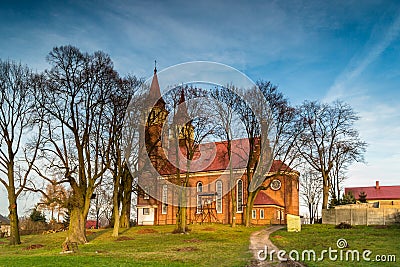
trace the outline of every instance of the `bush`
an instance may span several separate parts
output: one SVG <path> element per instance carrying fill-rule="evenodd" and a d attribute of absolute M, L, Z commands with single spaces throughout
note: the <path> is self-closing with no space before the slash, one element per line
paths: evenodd
<path fill-rule="evenodd" d="M 49 230 L 49 226 L 47 223 L 40 221 L 35 222 L 33 221 L 29 218 L 22 218 L 21 220 L 20 218 L 20 223 L 21 235 L 37 234 L 42 233 L 45 231 Z"/>
<path fill-rule="evenodd" d="M 356 200 L 352 192 L 351 191 L 346 194 L 343 194 L 342 198 L 341 199 L 337 199 L 335 194 L 332 195 L 329 205 L 329 209 L 334 208 L 335 206 L 351 204 L 355 204 L 356 202 Z"/>
<path fill-rule="evenodd" d="M 36 222 L 41 222 L 46 223 L 46 219 L 44 214 L 36 209 L 35 207 L 30 215 L 30 217 L 31 221 Z"/>
<path fill-rule="evenodd" d="M 348 223 L 344 222 L 342 222 L 334 227 L 337 229 L 351 229 L 352 227 L 352 225 Z"/>

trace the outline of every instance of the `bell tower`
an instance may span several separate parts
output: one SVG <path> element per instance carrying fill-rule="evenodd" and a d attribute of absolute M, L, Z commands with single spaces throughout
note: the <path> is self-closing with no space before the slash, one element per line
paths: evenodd
<path fill-rule="evenodd" d="M 192 120 L 188 114 L 186 102 L 185 101 L 185 97 L 184 90 L 182 87 L 180 98 L 178 103 L 178 107 L 176 113 L 174 117 L 174 124 L 177 125 L 178 131 L 179 146 L 182 147 L 186 145 L 187 143 L 185 142 L 193 142 L 194 138 L 194 128 L 192 124 Z"/>
<path fill-rule="evenodd" d="M 165 107 L 166 104 L 164 100 L 161 95 L 157 74 L 157 69 L 155 65 L 153 78 L 151 84 L 147 101 L 149 109 L 148 116 L 146 120 L 145 127 L 145 145 L 147 153 L 150 159 L 152 164 L 156 169 L 160 168 L 165 157 L 162 147 L 163 127 L 168 115 L 168 112 Z"/>

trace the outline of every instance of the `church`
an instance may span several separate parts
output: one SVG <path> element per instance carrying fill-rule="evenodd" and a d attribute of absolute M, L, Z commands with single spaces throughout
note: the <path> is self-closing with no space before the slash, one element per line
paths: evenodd
<path fill-rule="evenodd" d="M 190 188 L 186 193 L 186 214 L 187 224 L 208 222 L 228 224 L 234 220 L 237 224 L 243 224 L 248 195 L 245 154 L 249 149 L 249 143 L 247 139 L 237 139 L 231 141 L 231 148 L 237 152 L 228 157 L 228 141 L 200 144 L 197 149 L 203 154 L 211 147 L 213 157 L 208 157 L 205 165 L 201 168 L 193 168 L 186 170 L 173 166 L 174 156 L 169 155 L 168 160 L 164 160 L 169 152 L 163 149 L 163 126 L 168 115 L 166 104 L 161 95 L 156 69 L 155 67 L 148 97 L 153 104 L 149 116 L 152 120 L 146 122 L 145 137 L 141 138 L 149 158 L 149 162 L 157 172 L 153 173 L 142 173 L 139 177 L 140 190 L 137 199 L 137 225 L 157 225 L 176 224 L 178 208 L 181 201 L 174 196 L 179 195 L 176 185 L 180 183 L 176 178 L 177 169 L 179 175 L 188 177 L 185 187 Z M 299 215 L 299 172 L 290 168 L 278 160 L 274 160 L 267 179 L 263 183 L 264 189 L 259 191 L 255 199 L 251 212 L 251 225 L 286 224 L 286 214 Z M 179 131 L 179 149 L 183 151 L 184 142 L 182 133 L 186 133 L 186 138 L 190 137 L 194 127 L 187 121 L 188 116 L 185 103 L 185 97 L 182 90 L 180 97 L 178 111 L 179 116 L 174 117 L 174 122 L 183 124 Z M 146 177 L 151 178 L 147 184 L 142 182 Z M 139 162 L 139 168 L 146 164 Z"/>

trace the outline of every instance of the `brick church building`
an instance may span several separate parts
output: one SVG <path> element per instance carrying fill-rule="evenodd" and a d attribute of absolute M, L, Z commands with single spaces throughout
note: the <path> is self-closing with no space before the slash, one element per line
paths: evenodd
<path fill-rule="evenodd" d="M 189 177 L 187 185 L 190 189 L 187 194 L 187 223 L 214 222 L 228 224 L 234 219 L 238 225 L 243 223 L 247 200 L 246 151 L 250 150 L 248 139 L 238 139 L 231 142 L 232 151 L 236 151 L 229 161 L 226 141 L 212 143 L 200 144 L 198 149 L 203 154 L 207 154 L 207 149 L 211 147 L 213 157 L 208 157 L 204 166 L 200 169 L 195 167 L 188 171 L 180 170 L 180 175 L 184 176 L 189 172 Z M 150 88 L 149 97 L 151 103 L 153 103 L 149 116 L 152 120 L 146 123 L 145 138 L 141 138 L 148 153 L 150 163 L 157 173 L 142 173 L 138 180 L 149 178 L 147 184 L 139 182 L 141 188 L 137 200 L 137 225 L 156 225 L 175 224 L 179 200 L 174 196 L 178 195 L 176 178 L 177 168 L 172 164 L 174 156 L 170 155 L 162 146 L 163 126 L 168 115 L 165 102 L 161 96 L 157 75 L 156 68 Z M 299 173 L 291 169 L 282 162 L 274 160 L 268 178 L 263 184 L 266 189 L 259 191 L 255 199 L 251 214 L 251 223 L 256 225 L 277 224 L 286 224 L 286 214 L 299 215 Z M 188 118 L 183 91 L 181 92 L 178 110 L 179 117 L 174 117 L 174 121 L 182 124 L 179 130 L 179 147 L 183 152 L 182 132 L 190 133 L 193 129 Z M 232 213 L 232 194 L 236 205 L 235 211 Z M 234 180 L 229 174 L 235 173 Z M 166 152 L 169 156 L 167 160 L 162 160 L 166 158 Z M 231 165 L 232 171 L 227 171 Z M 143 167 L 144 163 L 138 163 Z"/>

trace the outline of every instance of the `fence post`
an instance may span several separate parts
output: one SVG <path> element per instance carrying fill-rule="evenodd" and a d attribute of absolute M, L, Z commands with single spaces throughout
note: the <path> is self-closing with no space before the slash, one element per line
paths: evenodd
<path fill-rule="evenodd" d="M 335 217 L 335 225 L 339 224 L 337 222 L 337 209 L 333 209 Z"/>
<path fill-rule="evenodd" d="M 352 212 L 352 208 L 350 208 L 350 224 L 353 225 L 353 217 L 352 214 L 353 216 Z"/>

